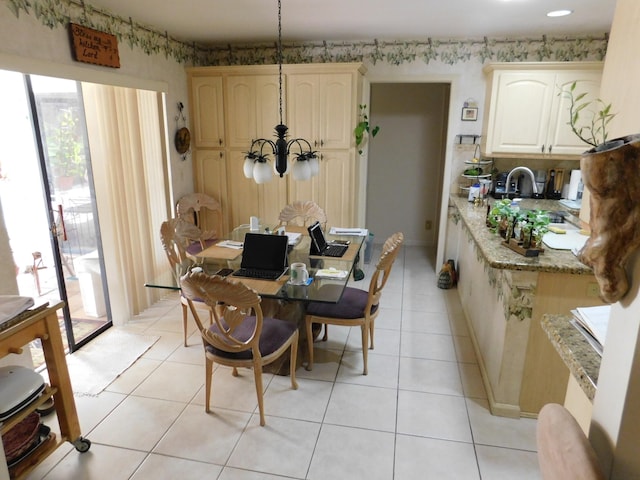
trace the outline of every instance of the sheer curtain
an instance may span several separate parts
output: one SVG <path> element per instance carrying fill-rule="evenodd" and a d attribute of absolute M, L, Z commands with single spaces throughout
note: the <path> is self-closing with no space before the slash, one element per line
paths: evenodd
<path fill-rule="evenodd" d="M 121 325 L 156 301 L 160 294 L 159 290 L 144 287 L 144 283 L 171 274 L 159 239 L 160 224 L 172 215 L 168 197 L 167 151 L 164 131 L 162 94 L 157 92 L 87 83 L 83 83 L 82 88 L 101 233 L 114 324 Z"/>

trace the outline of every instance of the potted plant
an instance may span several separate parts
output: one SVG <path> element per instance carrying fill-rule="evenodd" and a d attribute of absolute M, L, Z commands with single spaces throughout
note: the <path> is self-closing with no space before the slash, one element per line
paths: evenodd
<path fill-rule="evenodd" d="M 627 260 L 640 245 L 640 210 L 637 206 L 640 193 L 640 134 L 630 135 L 608 141 L 607 126 L 615 114 L 611 113 L 611 107 L 600 100 L 583 101 L 585 94 L 575 94 L 575 81 L 568 91 L 561 92 L 570 98 L 570 125 L 575 134 L 593 147 L 582 155 L 580 163 L 583 183 L 589 191 L 590 219 L 589 217 L 590 236 L 584 246 L 578 253 L 579 260 L 592 268 L 600 289 L 600 297 L 607 302 L 614 303 L 623 297 L 630 288 L 625 268 Z M 580 116 L 594 105 L 598 108 L 591 112 L 591 123 L 580 127 Z"/>
<path fill-rule="evenodd" d="M 362 155 L 363 151 L 362 147 L 366 141 L 368 136 L 375 137 L 380 130 L 379 126 L 372 127 L 370 126 L 366 108 L 367 108 L 367 104 L 359 104 L 359 120 L 354 130 L 355 142 L 359 154 Z"/>
<path fill-rule="evenodd" d="M 547 211 L 543 210 L 531 210 L 526 213 L 526 225 L 525 229 L 528 231 L 528 235 L 530 240 L 529 244 L 531 248 L 542 248 L 542 239 L 544 234 L 548 232 L 548 226 L 550 222 L 550 217 Z M 525 249 L 530 247 L 524 245 Z"/>
<path fill-rule="evenodd" d="M 487 226 L 489 226 L 494 233 L 498 233 L 501 237 L 506 238 L 509 225 L 515 220 L 515 212 L 511 205 L 511 199 L 502 199 L 495 201 L 487 217 Z"/>

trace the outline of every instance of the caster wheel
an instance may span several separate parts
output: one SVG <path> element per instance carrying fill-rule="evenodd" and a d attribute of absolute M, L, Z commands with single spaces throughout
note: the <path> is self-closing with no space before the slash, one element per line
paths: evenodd
<path fill-rule="evenodd" d="M 82 453 L 87 452 L 90 448 L 91 444 L 90 440 L 89 440 L 82 437 L 79 438 L 73 442 L 73 444 L 78 452 Z"/>

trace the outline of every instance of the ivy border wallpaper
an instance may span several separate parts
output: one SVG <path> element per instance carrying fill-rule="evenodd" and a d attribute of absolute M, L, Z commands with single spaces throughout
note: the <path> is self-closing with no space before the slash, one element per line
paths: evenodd
<path fill-rule="evenodd" d="M 564 37 L 455 39 L 436 39 L 428 38 L 409 41 L 393 41 L 331 42 L 283 43 L 283 63 L 309 63 L 364 62 L 375 64 L 380 62 L 395 66 L 416 62 L 430 63 L 437 62 L 448 65 L 470 62 L 482 64 L 486 62 L 559 61 L 602 61 L 605 57 L 608 41 L 608 33 L 600 37 Z M 148 55 L 162 54 L 184 65 L 209 66 L 271 64 L 277 63 L 277 53 L 275 44 L 214 45 L 189 44 L 169 36 L 168 32 L 160 32 L 136 22 L 131 18 L 123 18 L 104 10 L 95 8 L 81 0 L 4 0 L 14 16 L 31 15 L 48 28 L 65 28 L 71 22 L 115 35 L 120 42 L 141 50 Z"/>

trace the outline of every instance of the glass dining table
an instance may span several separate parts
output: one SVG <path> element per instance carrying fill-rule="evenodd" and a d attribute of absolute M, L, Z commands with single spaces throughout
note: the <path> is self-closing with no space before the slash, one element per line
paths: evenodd
<path fill-rule="evenodd" d="M 337 303 L 341 298 L 345 288 L 358 263 L 361 249 L 366 237 L 355 235 L 334 235 L 326 233 L 327 241 L 337 241 L 350 242 L 343 257 L 329 257 L 310 255 L 311 238 L 307 235 L 306 227 L 287 226 L 284 234 L 291 233 L 297 238 L 289 245 L 288 264 L 301 262 L 305 264 L 309 273 L 309 281 L 304 285 L 291 284 L 289 270 L 278 280 L 264 280 L 239 277 L 229 277 L 243 283 L 257 291 L 265 299 L 272 299 L 295 302 L 314 302 Z M 250 231 L 248 226 L 242 226 L 233 230 L 227 239 L 222 240 L 179 264 L 172 276 L 166 275 L 161 279 L 145 283 L 146 287 L 179 290 L 179 280 L 183 275 L 196 268 L 210 274 L 215 274 L 225 270 L 234 270 L 240 267 L 242 252 L 240 244 L 244 239 L 244 235 Z M 274 228 L 260 226 L 260 233 L 274 232 Z"/>

